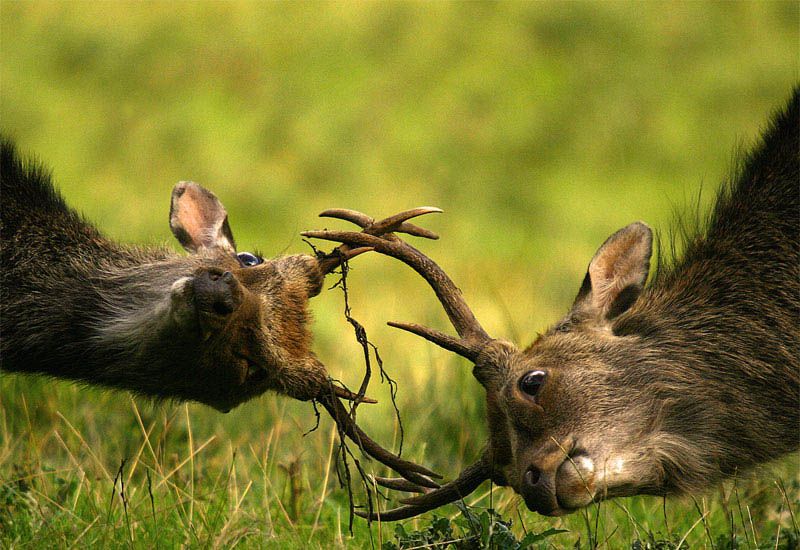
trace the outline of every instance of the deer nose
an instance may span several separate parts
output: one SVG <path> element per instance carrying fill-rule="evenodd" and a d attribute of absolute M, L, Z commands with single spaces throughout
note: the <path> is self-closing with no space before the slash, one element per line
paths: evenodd
<path fill-rule="evenodd" d="M 194 280 L 194 286 L 196 302 L 199 311 L 226 317 L 236 309 L 241 301 L 238 282 L 231 272 L 218 269 L 208 269 L 197 275 Z"/>
<path fill-rule="evenodd" d="M 521 493 L 528 508 L 541 514 L 546 515 L 550 515 L 559 509 L 559 505 L 556 496 L 555 478 L 554 474 L 546 472 L 531 464 L 527 469 L 523 475 Z"/>
<path fill-rule="evenodd" d="M 524 476 L 526 485 L 536 488 L 541 480 L 541 471 L 537 468 L 533 466 L 529 467 Z"/>

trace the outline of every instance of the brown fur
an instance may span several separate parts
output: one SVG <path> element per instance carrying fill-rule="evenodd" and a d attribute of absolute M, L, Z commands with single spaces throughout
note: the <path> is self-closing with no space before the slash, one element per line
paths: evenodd
<path fill-rule="evenodd" d="M 2 276 L 0 280 L 1 352 L 3 370 L 44 374 L 158 397 L 195 400 L 225 411 L 271 388 L 302 400 L 314 398 L 329 384 L 325 369 L 311 352 L 306 303 L 320 291 L 323 276 L 316 258 L 305 255 L 286 256 L 246 268 L 237 258 L 225 211 L 214 195 L 194 184 L 179 183 L 173 195 L 172 229 L 190 253 L 187 257 L 157 248 L 139 248 L 113 243 L 66 205 L 41 167 L 20 160 L 11 142 L 2 141 Z"/>
<path fill-rule="evenodd" d="M 564 318 L 522 352 L 510 342 L 491 338 L 470 311 L 457 286 L 437 264 L 404 242 L 387 243 L 355 233 L 317 232 L 315 236 L 359 246 L 368 245 L 411 266 L 431 284 L 459 337 L 415 324 L 390 322 L 475 362 L 474 375 L 485 388 L 490 439 L 481 457 L 452 481 L 433 491 L 411 486 L 422 495 L 402 500 L 405 506 L 365 516 L 390 521 L 411 517 L 464 497 L 489 478 L 520 493 L 531 510 L 557 516 L 606 498 L 643 494 L 669 494 L 702 490 L 719 480 L 799 448 L 800 439 L 800 87 L 774 119 L 762 139 L 721 190 L 705 231 L 687 239 L 685 255 L 669 266 L 665 261 L 647 288 L 653 234 L 644 222 L 635 222 L 608 237 L 592 259 L 573 305 Z M 384 487 L 409 489 L 408 485 L 380 479 Z"/>
<path fill-rule="evenodd" d="M 799 448 L 800 442 L 800 278 L 800 95 L 796 92 L 786 109 L 778 116 L 730 183 L 723 187 L 705 233 L 691 239 L 682 258 L 660 270 L 649 287 L 643 288 L 649 270 L 651 231 L 642 223 L 633 224 L 612 235 L 593 258 L 575 304 L 565 318 L 522 353 L 507 342 L 494 340 L 480 353 L 474 370 L 487 389 L 492 478 L 519 491 L 531 509 L 556 516 L 603 498 L 637 494 L 666 494 L 701 490 L 721 479 Z M 526 373 L 544 371 L 544 382 L 532 396 L 519 389 Z"/>

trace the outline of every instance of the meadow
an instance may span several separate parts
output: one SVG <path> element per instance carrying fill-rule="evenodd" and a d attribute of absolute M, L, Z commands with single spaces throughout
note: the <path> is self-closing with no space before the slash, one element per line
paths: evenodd
<path fill-rule="evenodd" d="M 240 250 L 257 250 L 267 256 L 311 251 L 299 232 L 334 225 L 315 216 L 328 207 L 348 207 L 379 217 L 418 205 L 437 205 L 446 212 L 420 222 L 441 235 L 441 240 L 415 243 L 451 274 L 489 334 L 525 345 L 565 313 L 580 285 L 589 259 L 608 234 L 634 220 L 646 220 L 668 244 L 679 214 L 691 223 L 706 212 L 736 153 L 751 144 L 799 77 L 800 7 L 796 2 L 343 3 L 169 2 L 4 2 L 0 3 L 0 129 L 50 167 L 66 200 L 113 238 L 132 243 L 166 243 L 178 250 L 167 225 L 171 185 L 191 178 L 214 190 L 226 206 Z M 313 405 L 266 394 L 223 415 L 199 404 L 162 403 L 56 381 L 0 373 L 0 546 L 4 548 L 334 548 L 427 547 L 451 540 L 511 549 L 522 539 L 532 548 L 798 548 L 800 462 L 797 453 L 703 494 L 675 499 L 641 497 L 605 502 L 557 520 L 532 514 L 511 490 L 484 485 L 467 500 L 469 513 L 451 505 L 397 526 L 349 518 L 347 492 L 337 480 L 337 431 L 324 415 L 317 428 Z M 486 436 L 484 395 L 465 361 L 386 325 L 387 320 L 414 321 L 450 330 L 430 289 L 409 268 L 370 253 L 353 261 L 348 279 L 350 307 L 380 351 L 386 371 L 398 384 L 397 403 L 403 419 L 403 455 L 452 477 L 479 455 Z M 346 319 L 341 289 L 330 289 L 313 299 L 315 350 L 334 376 L 357 388 L 364 369 L 360 348 Z M 400 432 L 387 385 L 375 377 L 368 392 L 381 403 L 359 408 L 359 424 L 380 443 L 399 450 Z M 361 457 L 365 470 L 384 476 L 386 471 Z M 354 483 L 356 502 L 364 503 L 364 492 Z"/>

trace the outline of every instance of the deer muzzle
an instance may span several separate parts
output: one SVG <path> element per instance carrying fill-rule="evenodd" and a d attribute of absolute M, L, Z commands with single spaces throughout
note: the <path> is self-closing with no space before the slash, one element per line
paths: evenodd
<path fill-rule="evenodd" d="M 212 268 L 210 269 L 203 269 L 197 272 L 193 280 L 193 289 L 196 309 L 204 334 L 219 328 L 227 322 L 227 318 L 240 306 L 243 300 L 243 291 L 239 282 L 231 272 Z"/>
<path fill-rule="evenodd" d="M 572 455 L 550 467 L 542 467 L 532 464 L 528 465 L 521 477 L 519 492 L 522 496 L 528 508 L 543 515 L 554 516 L 560 516 L 571 512 L 592 502 L 595 497 L 596 475 L 593 461 L 587 455 L 581 454 Z M 551 460 L 545 463 L 553 464 Z"/>

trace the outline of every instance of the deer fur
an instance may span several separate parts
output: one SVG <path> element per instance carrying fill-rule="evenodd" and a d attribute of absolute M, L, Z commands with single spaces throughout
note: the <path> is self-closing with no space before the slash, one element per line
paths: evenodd
<path fill-rule="evenodd" d="M 646 288 L 652 245 L 651 229 L 639 221 L 613 234 L 591 260 L 584 283 L 568 315 L 524 351 L 486 377 L 493 450 L 497 478 L 522 494 L 531 509 L 555 515 L 603 498 L 644 493 L 664 494 L 693 492 L 798 448 L 800 444 L 800 138 L 800 96 L 796 90 L 789 104 L 766 129 L 763 139 L 741 163 L 730 181 L 722 186 L 705 231 L 689 238 L 683 255 L 672 264 L 664 263 Z M 519 382 L 528 372 L 543 370 L 545 381 L 533 398 L 520 390 Z"/>
<path fill-rule="evenodd" d="M 285 256 L 247 268 L 239 261 L 224 209 L 214 195 L 193 183 L 180 183 L 172 194 L 171 228 L 190 254 L 181 256 L 165 248 L 128 246 L 111 241 L 67 205 L 41 166 L 21 160 L 10 140 L 2 140 L 2 177 L 0 311 L 2 322 L 0 346 L 1 367 L 5 371 L 43 374 L 157 397 L 196 400 L 225 411 L 270 388 L 303 400 L 315 397 L 328 382 L 327 373 L 311 352 L 306 301 L 320 291 L 323 277 L 316 257 L 304 255 Z"/>
<path fill-rule="evenodd" d="M 508 341 L 489 337 L 472 314 L 456 285 L 438 265 L 402 240 L 388 243 L 359 234 L 329 231 L 307 232 L 311 236 L 372 248 L 411 265 L 432 286 L 458 334 L 458 338 L 417 324 L 389 323 L 419 335 L 474 362 L 474 375 L 486 390 L 489 441 L 481 457 L 454 480 L 433 491 L 394 480 L 379 480 L 383 486 L 426 493 L 402 500 L 405 506 L 382 512 L 362 514 L 373 519 L 396 520 L 410 517 L 464 497 L 487 479 L 513 488 L 532 510 L 549 515 L 561 515 L 603 499 L 640 494 L 666 495 L 700 491 L 721 480 L 782 456 L 800 447 L 800 89 L 796 88 L 785 108 L 775 115 L 759 141 L 722 186 L 704 230 L 688 237 L 681 258 L 662 262 L 647 285 L 653 244 L 652 230 L 642 222 L 635 222 L 611 235 L 592 258 L 571 310 L 524 351 Z"/>

